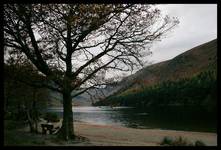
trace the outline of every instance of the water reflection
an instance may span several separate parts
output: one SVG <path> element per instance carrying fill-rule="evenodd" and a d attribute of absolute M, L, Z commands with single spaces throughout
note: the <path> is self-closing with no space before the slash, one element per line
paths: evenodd
<path fill-rule="evenodd" d="M 114 107 L 112 108 L 108 106 L 104 106 L 100 107 L 73 107 L 74 119 L 76 121 L 80 121 L 89 123 L 93 124 L 108 125 L 123 126 L 135 128 L 154 128 L 161 129 L 180 130 L 195 131 L 216 132 L 216 118 L 214 114 L 205 115 L 203 110 L 198 109 L 194 108 L 181 108 L 177 107 L 167 108 L 161 108 L 156 110 L 150 109 L 137 109 L 130 107 Z M 63 108 L 51 108 L 47 110 L 56 112 L 62 117 Z"/>

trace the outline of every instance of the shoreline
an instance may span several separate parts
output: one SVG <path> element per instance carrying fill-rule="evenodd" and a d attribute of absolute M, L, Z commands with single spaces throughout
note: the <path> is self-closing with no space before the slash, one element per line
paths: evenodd
<path fill-rule="evenodd" d="M 7 131 L 10 139 L 10 137 L 16 140 L 22 137 L 23 141 L 18 143 L 18 145 L 37 146 L 161 146 L 160 143 L 165 137 L 169 137 L 173 139 L 181 136 L 184 140 L 185 139 L 190 142 L 195 143 L 195 141 L 199 140 L 206 144 L 206 146 L 217 146 L 217 133 L 200 132 L 184 131 L 169 130 L 155 129 L 140 129 L 124 127 L 120 126 L 106 125 L 92 124 L 84 122 L 80 122 L 74 121 L 74 132 L 77 137 L 81 137 L 86 140 L 80 141 L 70 141 L 66 142 L 61 140 L 56 140 L 56 135 L 42 135 L 41 133 L 37 134 L 31 134 L 29 131 L 29 127 L 27 126 L 24 128 L 19 129 L 10 131 Z M 45 123 L 45 120 L 40 121 L 37 130 L 41 132 L 41 123 Z M 61 126 L 62 120 L 59 121 L 61 122 L 53 123 L 54 127 Z"/>
<path fill-rule="evenodd" d="M 199 140 L 203 141 L 207 146 L 217 146 L 217 133 L 200 132 L 184 131 L 169 130 L 155 129 L 139 129 L 107 125 L 99 125 L 91 124 L 83 122 L 74 122 L 74 126 L 75 132 L 78 135 L 88 138 L 92 144 L 94 144 L 97 146 L 159 146 L 159 144 L 162 140 L 163 138 L 167 136 L 167 137 L 176 138 L 180 136 L 189 141 L 192 142 Z"/>

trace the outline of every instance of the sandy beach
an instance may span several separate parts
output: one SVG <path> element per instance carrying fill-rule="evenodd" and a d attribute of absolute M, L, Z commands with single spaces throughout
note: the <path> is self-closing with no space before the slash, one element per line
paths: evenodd
<path fill-rule="evenodd" d="M 217 134 L 215 133 L 198 132 L 178 131 L 171 130 L 149 129 L 136 129 L 132 128 L 120 127 L 104 125 L 94 125 L 86 123 L 79 122 L 75 122 L 74 128 L 76 134 L 84 137 L 88 138 L 90 142 L 92 145 L 101 146 L 159 146 L 159 144 L 165 136 L 168 136 L 173 138 L 181 136 L 187 139 L 192 142 L 195 142 L 196 140 L 200 140 L 204 142 L 207 146 L 217 146 Z"/>
<path fill-rule="evenodd" d="M 74 125 L 75 134 L 79 137 L 83 137 L 83 140 L 71 141 L 63 141 L 56 139 L 57 135 L 51 135 L 33 134 L 29 133 L 29 128 L 27 127 L 16 130 L 8 131 L 5 134 L 7 141 L 7 135 L 10 135 L 10 137 L 16 139 L 14 140 L 23 138 L 22 142 L 18 143 L 14 143 L 13 145 L 42 146 L 160 146 L 160 143 L 164 137 L 176 138 L 180 136 L 190 142 L 194 142 L 200 140 L 208 146 L 217 146 L 217 133 L 198 132 L 180 131 L 171 130 L 151 129 L 141 129 L 129 128 L 120 126 L 102 125 L 91 124 L 83 122 L 76 122 L 75 120 Z M 61 119 L 60 122 L 54 124 L 54 126 L 61 126 Z M 38 127 L 39 127 L 38 131 L 42 131 L 40 126 L 41 122 Z"/>

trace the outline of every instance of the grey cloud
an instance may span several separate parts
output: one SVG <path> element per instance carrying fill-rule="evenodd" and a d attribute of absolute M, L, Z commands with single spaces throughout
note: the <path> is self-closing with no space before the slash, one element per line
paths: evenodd
<path fill-rule="evenodd" d="M 209 41 L 213 39 L 217 38 L 217 5 L 215 4 L 167 4 L 167 5 L 163 4 L 158 6 L 162 11 L 163 14 L 167 14 L 171 16 L 179 17 L 180 22 L 179 26 L 172 31 L 172 33 L 168 34 L 168 37 L 164 39 L 160 42 L 154 44 L 152 48 L 153 53 L 152 57 L 148 57 L 148 59 L 158 62 L 173 58 L 177 55 L 184 52 L 189 49 L 198 45 Z"/>

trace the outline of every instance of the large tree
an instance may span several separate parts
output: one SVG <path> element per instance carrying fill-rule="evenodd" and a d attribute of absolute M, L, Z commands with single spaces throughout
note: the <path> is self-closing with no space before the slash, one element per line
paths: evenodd
<path fill-rule="evenodd" d="M 28 59 L 34 65 L 37 70 L 43 74 L 46 80 L 41 83 L 35 83 L 39 86 L 46 87 L 63 94 L 63 109 L 64 107 L 62 127 L 59 134 L 66 140 L 74 136 L 72 105 L 72 98 L 90 89 L 105 85 L 115 80 L 108 78 L 104 75 L 114 70 L 121 71 L 131 71 L 138 67 L 143 65 L 142 58 L 150 54 L 149 48 L 153 42 L 161 39 L 169 31 L 178 24 L 178 20 L 161 14 L 160 10 L 152 5 L 128 4 L 51 4 L 30 4 L 26 5 L 16 4 L 4 4 L 4 34 L 5 58 L 7 58 L 12 54 L 17 56 L 21 59 Z M 71 91 L 75 91 L 73 95 Z"/>

